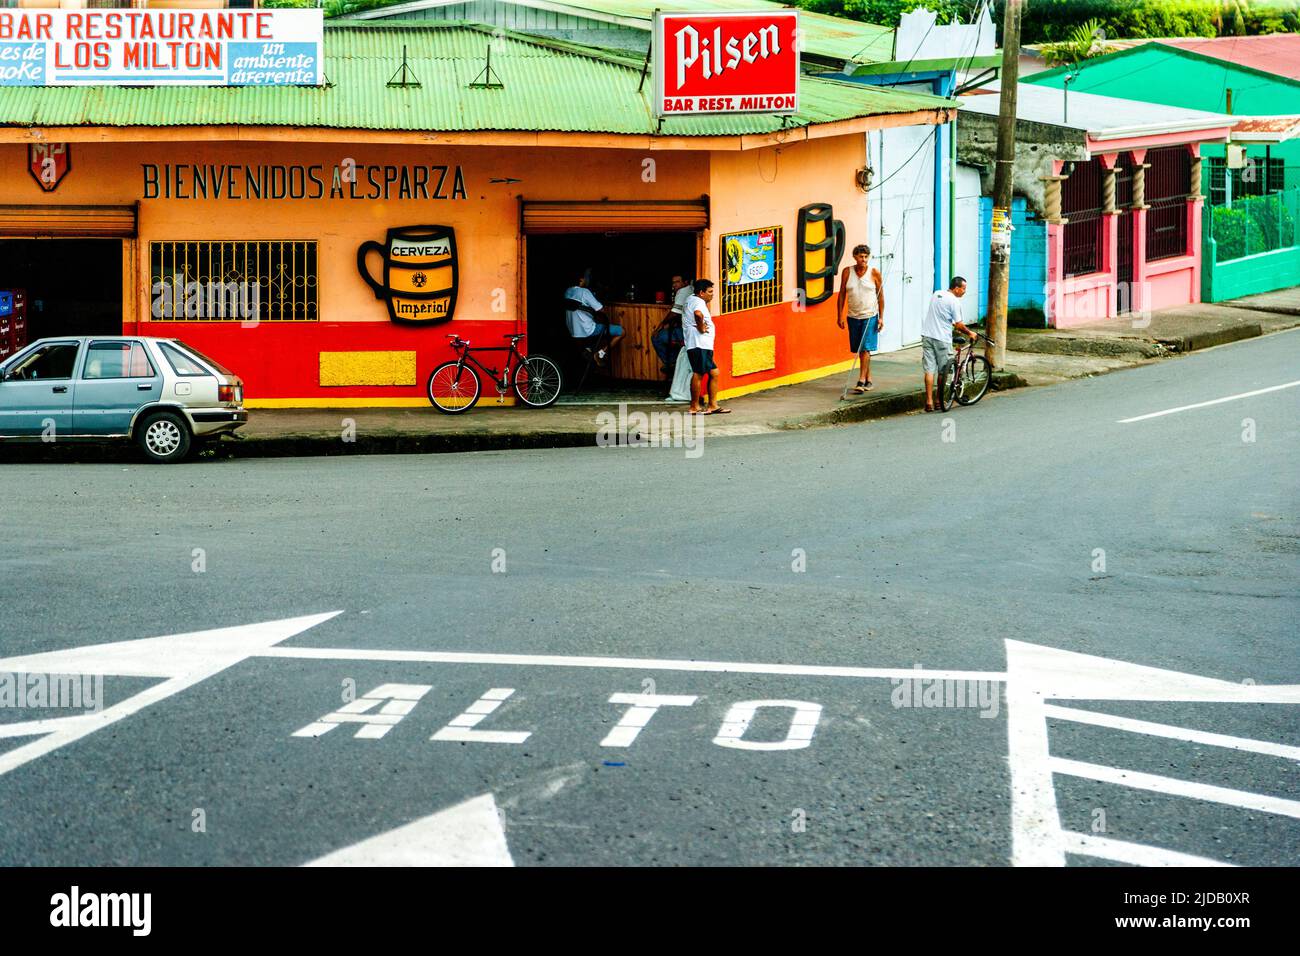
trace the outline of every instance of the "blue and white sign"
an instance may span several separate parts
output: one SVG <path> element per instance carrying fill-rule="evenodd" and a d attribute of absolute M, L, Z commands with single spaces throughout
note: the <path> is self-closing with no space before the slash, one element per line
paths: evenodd
<path fill-rule="evenodd" d="M 0 9 L 0 86 L 108 85 L 203 85 L 226 86 L 259 85 L 320 85 L 322 81 L 323 10 L 319 9 L 222 10 L 128 9 Z"/>

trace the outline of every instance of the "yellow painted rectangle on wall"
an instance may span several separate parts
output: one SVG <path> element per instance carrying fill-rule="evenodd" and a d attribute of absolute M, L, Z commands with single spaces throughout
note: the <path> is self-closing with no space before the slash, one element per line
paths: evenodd
<path fill-rule="evenodd" d="M 732 348 L 732 376 L 739 376 L 776 368 L 775 348 L 776 344 L 776 336 L 766 336 L 758 338 L 734 342 Z"/>
<path fill-rule="evenodd" d="M 395 386 L 415 385 L 417 380 L 416 351 L 357 351 L 353 352 L 320 352 L 319 383 L 323 386 L 390 385 Z"/>

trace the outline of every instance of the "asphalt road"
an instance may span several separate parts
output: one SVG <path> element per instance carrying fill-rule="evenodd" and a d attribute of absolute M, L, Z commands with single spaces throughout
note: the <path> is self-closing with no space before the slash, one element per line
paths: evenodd
<path fill-rule="evenodd" d="M 1082 834 L 1148 862 L 1167 852 L 1242 864 L 1300 863 L 1300 708 L 1267 685 L 1300 685 L 1296 632 L 1298 387 L 1126 424 L 1121 419 L 1292 382 L 1300 359 L 1300 333 L 1292 331 L 1103 377 L 992 396 L 976 407 L 817 431 L 712 440 L 694 460 L 677 448 L 612 448 L 447 455 L 202 462 L 171 467 L 112 464 L 13 464 L 0 468 L 7 500 L 0 550 L 0 673 L 27 655 L 339 612 L 289 636 L 260 631 L 173 641 L 107 673 L 103 697 L 127 715 L 66 742 L 2 728 L 76 712 L 0 706 L 0 864 L 301 864 L 415 823 L 397 842 L 412 852 L 540 864 L 1002 864 L 1054 852 L 1071 865 L 1105 861 L 1061 850 Z M 902 670 L 963 682 L 976 706 L 898 706 Z M 346 696 L 402 684 L 381 723 L 347 721 L 314 736 Z M 432 739 L 486 693 L 475 730 L 529 735 L 523 741 Z M 1054 712 L 1013 699 L 1008 667 L 1060 690 Z M 673 696 L 646 720 L 620 694 Z M 1063 718 L 1062 707 L 1125 719 L 1107 726 Z M 1024 645 L 1092 656 L 1058 660 Z M 750 663 L 744 670 L 676 661 Z"/>

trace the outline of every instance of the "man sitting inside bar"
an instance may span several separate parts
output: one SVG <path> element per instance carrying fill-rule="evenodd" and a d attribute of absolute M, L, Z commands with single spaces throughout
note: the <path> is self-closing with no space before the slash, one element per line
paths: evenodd
<path fill-rule="evenodd" d="M 575 276 L 577 283 L 566 290 L 564 298 L 566 307 L 566 324 L 571 336 L 582 343 L 597 365 L 605 366 L 608 353 L 624 335 L 623 327 L 603 321 L 603 306 L 587 287 L 590 281 L 590 268 Z"/>
<path fill-rule="evenodd" d="M 686 300 L 695 293 L 693 287 L 679 274 L 674 274 L 671 279 L 671 288 L 674 298 L 672 308 L 652 336 L 652 345 L 660 359 L 662 372 L 669 375 L 673 373 L 680 349 L 684 346 L 684 337 L 682 327 L 682 315 Z"/>

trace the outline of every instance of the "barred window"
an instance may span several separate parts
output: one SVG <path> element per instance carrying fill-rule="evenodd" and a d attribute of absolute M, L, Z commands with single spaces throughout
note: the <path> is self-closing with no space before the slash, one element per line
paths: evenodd
<path fill-rule="evenodd" d="M 150 290 L 153 318 L 168 321 L 318 321 L 318 243 L 313 240 L 262 240 L 258 241 L 157 241 L 150 243 Z"/>
<path fill-rule="evenodd" d="M 1191 153 L 1184 147 L 1151 149 L 1147 154 L 1148 167 L 1145 179 L 1145 199 L 1150 208 L 1147 215 L 1146 254 L 1149 262 L 1188 254 L 1188 202 L 1191 179 Z"/>
<path fill-rule="evenodd" d="M 1062 184 L 1062 216 L 1068 220 L 1064 230 L 1064 271 L 1066 278 L 1099 272 L 1102 265 L 1102 253 L 1105 236 L 1102 209 L 1102 196 L 1104 172 L 1099 160 L 1095 157 L 1087 162 L 1077 162 L 1069 176 Z"/>
<path fill-rule="evenodd" d="M 783 256 L 782 227 L 775 226 L 722 235 L 720 246 L 720 280 L 721 290 L 719 315 L 751 308 L 781 303 L 783 297 Z"/>

